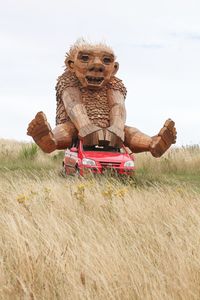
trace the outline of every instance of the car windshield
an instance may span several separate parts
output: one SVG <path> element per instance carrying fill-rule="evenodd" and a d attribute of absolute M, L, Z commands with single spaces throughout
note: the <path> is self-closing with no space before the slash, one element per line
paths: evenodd
<path fill-rule="evenodd" d="M 125 153 L 125 152 L 124 148 L 117 148 L 109 146 L 101 146 L 97 145 L 93 146 L 84 146 L 83 144 L 83 150 L 86 151 L 90 151 L 105 152 L 110 152 Z"/>

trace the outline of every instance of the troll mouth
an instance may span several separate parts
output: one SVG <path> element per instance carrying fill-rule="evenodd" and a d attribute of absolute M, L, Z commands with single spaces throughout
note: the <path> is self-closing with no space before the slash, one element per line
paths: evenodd
<path fill-rule="evenodd" d="M 86 79 L 89 84 L 99 84 L 99 85 L 103 82 L 104 78 L 105 77 L 98 77 L 86 76 Z"/>

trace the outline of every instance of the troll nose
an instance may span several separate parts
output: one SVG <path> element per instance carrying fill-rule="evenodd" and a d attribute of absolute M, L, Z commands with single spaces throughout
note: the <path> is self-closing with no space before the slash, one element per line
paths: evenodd
<path fill-rule="evenodd" d="M 102 72 L 104 71 L 105 67 L 101 64 L 94 64 L 94 63 L 89 67 L 89 71 Z"/>
<path fill-rule="evenodd" d="M 89 67 L 89 71 L 102 72 L 103 72 L 105 68 L 103 64 L 102 64 L 100 59 L 96 58 L 95 58 Z"/>

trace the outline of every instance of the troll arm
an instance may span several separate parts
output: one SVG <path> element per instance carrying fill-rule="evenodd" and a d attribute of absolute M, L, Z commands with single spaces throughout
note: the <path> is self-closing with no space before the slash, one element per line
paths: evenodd
<path fill-rule="evenodd" d="M 83 140 L 84 144 L 92 145 L 97 144 L 98 144 L 99 140 L 103 140 L 104 138 L 103 132 L 100 127 L 97 126 L 92 123 L 89 118 L 85 107 L 81 100 L 81 95 L 79 89 L 74 87 L 69 87 L 64 90 L 62 97 L 63 102 L 68 115 L 71 120 L 74 124 L 78 131 L 78 134 L 79 138 Z"/>
<path fill-rule="evenodd" d="M 110 140 L 110 144 L 114 146 L 118 144 L 121 145 L 124 140 L 124 129 L 126 117 L 126 113 L 123 94 L 120 91 L 111 89 L 109 90 L 108 91 L 108 101 L 110 108 L 110 127 L 107 128 L 106 136 L 106 140 Z"/>

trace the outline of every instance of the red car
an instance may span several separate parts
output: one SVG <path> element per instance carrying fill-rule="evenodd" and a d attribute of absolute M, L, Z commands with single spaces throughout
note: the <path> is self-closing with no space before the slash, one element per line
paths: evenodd
<path fill-rule="evenodd" d="M 134 162 L 134 158 L 133 154 L 128 154 L 128 149 L 124 146 L 121 148 L 117 148 L 106 146 L 84 146 L 80 140 L 78 143 L 71 148 L 65 151 L 65 156 L 63 161 L 63 165 L 66 176 L 67 175 L 78 173 L 83 176 L 85 174 L 89 172 L 100 174 L 107 170 L 111 170 L 116 172 L 119 174 L 123 174 L 130 175 L 134 173 L 135 167 Z"/>

